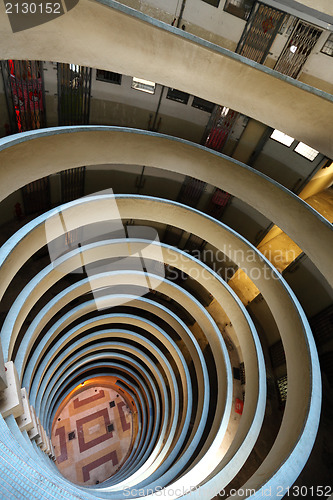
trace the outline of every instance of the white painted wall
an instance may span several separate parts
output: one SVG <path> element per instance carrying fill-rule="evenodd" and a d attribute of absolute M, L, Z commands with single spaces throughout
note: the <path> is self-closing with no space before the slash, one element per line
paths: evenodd
<path fill-rule="evenodd" d="M 51 95 L 57 94 L 57 63 L 55 63 L 47 61 L 43 61 L 43 68 L 44 84 L 45 92 L 50 94 Z"/>
<path fill-rule="evenodd" d="M 294 149 L 299 142 L 295 140 L 293 144 L 289 147 L 286 146 L 270 138 L 266 143 L 262 150 L 262 154 L 272 158 L 278 161 L 283 164 L 287 165 L 297 174 L 302 178 L 306 178 L 321 162 L 324 157 L 320 154 L 314 159 L 316 160 L 311 161 L 303 157 L 294 151 Z"/>
<path fill-rule="evenodd" d="M 316 76 L 316 77 L 328 82 L 333 83 L 333 57 L 326 54 L 320 52 L 322 48 L 329 36 L 331 32 L 327 31 L 324 31 L 318 40 L 306 63 L 305 64 L 302 71 L 310 75 Z"/>
<path fill-rule="evenodd" d="M 225 0 L 221 0 L 218 8 L 212 6 L 201 0 L 187 0 L 185 6 L 181 26 L 189 24 L 188 31 L 195 33 L 204 38 L 211 40 L 209 33 L 219 36 L 237 45 L 247 22 L 239 18 L 224 11 Z M 309 58 L 304 67 L 304 73 L 310 75 L 329 83 L 333 82 L 333 58 L 319 52 L 331 32 L 324 30 Z M 137 0 L 138 9 L 158 19 L 166 20 L 166 13 L 171 14 L 170 23 L 172 22 L 172 17 L 178 17 L 181 8 L 182 0 L 143 0 Z M 269 52 L 269 57 L 276 61 L 289 38 L 291 33 L 290 26 L 295 18 L 291 15 L 282 34 L 278 34 Z M 131 5 L 130 0 L 125 0 L 121 3 Z M 281 11 L 285 6 L 281 5 Z M 194 26 L 198 27 L 197 31 Z M 200 29 L 203 30 L 200 34 Z"/>
<path fill-rule="evenodd" d="M 227 13 L 223 9 L 225 1 L 221 0 L 220 4 L 218 8 L 208 4 L 201 0 L 187 0 L 185 6 L 181 24 L 191 23 L 217 35 L 220 35 L 237 43 L 246 23 L 245 21 Z M 149 6 L 164 13 L 171 14 L 170 24 L 175 16 L 178 19 L 182 3 L 182 0 L 148 0 L 142 1 L 140 0 L 138 9 L 153 16 L 153 12 L 149 10 Z M 155 17 L 159 19 L 165 19 L 165 15 L 158 16 L 158 12 L 155 12 Z M 130 1 L 125 1 L 120 3 L 131 5 Z"/>
<path fill-rule="evenodd" d="M 225 1 L 221 0 L 219 7 L 217 8 L 206 3 L 201 0 L 187 0 L 184 11 L 183 16 L 185 26 L 187 21 L 194 24 L 234 42 L 238 42 L 247 22 L 224 11 L 223 9 Z"/>

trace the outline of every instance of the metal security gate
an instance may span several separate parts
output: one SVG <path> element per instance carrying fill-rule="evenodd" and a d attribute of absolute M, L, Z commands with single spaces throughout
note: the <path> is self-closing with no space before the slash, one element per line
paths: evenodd
<path fill-rule="evenodd" d="M 37 61 L 25 60 L 21 61 L 15 60 L 1 61 L 1 66 L 10 124 L 10 133 L 17 133 L 46 127 L 45 100 L 43 74 L 43 66 L 41 61 Z M 50 199 L 50 191 L 49 178 L 47 177 L 30 183 L 21 189 L 25 215 L 29 215 L 37 213 L 41 213 L 51 208 Z"/>
<path fill-rule="evenodd" d="M 247 23 L 237 47 L 236 52 L 256 62 L 263 64 L 265 60 L 285 17 L 285 13 L 279 10 L 270 7 L 258 1 L 253 8 L 251 15 Z"/>
<path fill-rule="evenodd" d="M 27 185 L 22 188 L 22 193 L 24 209 L 25 215 L 29 215 L 37 213 L 42 213 L 51 208 L 50 193 L 50 186 L 49 177 L 44 177 Z"/>
<path fill-rule="evenodd" d="M 16 133 L 46 127 L 46 120 L 44 96 L 43 66 L 41 61 L 35 61 L 25 60 L 21 61 L 15 60 L 1 61 L 1 66 L 8 111 L 10 123 L 10 133 Z"/>
<path fill-rule="evenodd" d="M 80 167 L 66 170 L 61 172 L 61 199 L 62 203 L 66 203 L 74 200 L 84 196 L 85 172 L 86 169 L 84 165 L 83 167 Z"/>
<path fill-rule="evenodd" d="M 229 138 L 232 131 L 234 125 L 239 115 L 237 111 L 224 107 L 220 106 L 216 106 L 212 114 L 206 129 L 205 135 L 207 136 L 204 142 L 205 146 L 214 150 L 221 152 L 226 143 Z"/>
<path fill-rule="evenodd" d="M 91 79 L 92 69 L 86 67 L 73 64 L 58 63 L 58 120 L 60 126 L 67 125 L 84 125 L 89 124 L 90 103 L 91 91 Z"/>
<path fill-rule="evenodd" d="M 322 32 L 322 30 L 309 24 L 299 20 L 296 25 L 274 68 L 276 70 L 293 78 L 297 78 L 307 59 L 319 38 Z"/>
<path fill-rule="evenodd" d="M 178 202 L 195 208 L 197 205 L 206 186 L 206 183 L 200 180 L 193 178 L 189 176 L 186 176 L 177 199 Z"/>
<path fill-rule="evenodd" d="M 211 216 L 219 220 L 222 216 L 231 199 L 231 194 L 218 188 L 214 191 L 206 209 L 206 213 Z"/>
<path fill-rule="evenodd" d="M 91 89 L 91 83 L 92 69 L 87 67 L 73 64 L 58 63 L 58 119 L 59 125 L 85 125 L 89 124 Z M 71 201 L 84 195 L 85 173 L 85 166 L 66 170 L 61 172 L 61 198 L 63 203 Z"/>

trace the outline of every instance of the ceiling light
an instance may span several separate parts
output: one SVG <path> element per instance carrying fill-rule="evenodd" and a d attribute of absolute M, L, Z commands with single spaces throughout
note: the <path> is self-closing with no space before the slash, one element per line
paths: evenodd
<path fill-rule="evenodd" d="M 299 143 L 294 150 L 294 151 L 311 161 L 312 161 L 318 156 L 319 152 L 316 150 L 305 144 L 301 142 L 299 142 Z"/>
<path fill-rule="evenodd" d="M 290 147 L 293 142 L 294 142 L 294 138 L 276 129 L 275 129 L 271 135 L 270 137 L 275 140 L 286 146 Z"/>

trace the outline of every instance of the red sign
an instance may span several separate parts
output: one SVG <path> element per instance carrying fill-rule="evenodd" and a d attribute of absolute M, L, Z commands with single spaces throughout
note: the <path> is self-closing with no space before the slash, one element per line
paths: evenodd
<path fill-rule="evenodd" d="M 243 401 L 237 398 L 236 397 L 235 404 L 235 412 L 241 415 L 243 413 L 243 409 L 244 403 Z"/>

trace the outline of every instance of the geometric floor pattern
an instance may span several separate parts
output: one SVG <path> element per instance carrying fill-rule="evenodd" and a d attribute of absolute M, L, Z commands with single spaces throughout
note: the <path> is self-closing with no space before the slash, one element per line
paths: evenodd
<path fill-rule="evenodd" d="M 75 392 L 56 416 L 53 423 L 51 439 L 56 455 L 56 464 L 62 475 L 74 483 L 88 485 L 100 483 L 115 473 L 124 461 L 131 447 L 133 426 L 131 410 L 121 395 L 111 388 L 104 386 L 90 386 L 85 389 Z"/>

